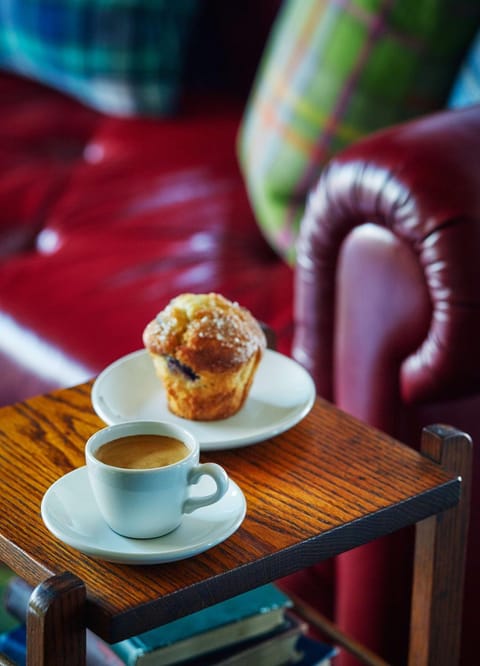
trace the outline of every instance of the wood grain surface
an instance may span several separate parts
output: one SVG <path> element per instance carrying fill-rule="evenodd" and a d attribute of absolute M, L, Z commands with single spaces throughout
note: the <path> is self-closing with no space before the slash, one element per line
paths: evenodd
<path fill-rule="evenodd" d="M 247 500 L 247 516 L 238 531 L 223 543 L 198 556 L 177 562 L 152 566 L 120 565 L 93 559 L 60 542 L 44 526 L 40 513 L 41 498 L 52 483 L 64 474 L 84 464 L 84 445 L 87 438 L 105 424 L 94 414 L 90 399 L 90 382 L 0 409 L 0 486 L 2 509 L 0 516 L 0 558 L 33 586 L 61 572 L 70 572 L 85 582 L 87 593 L 87 626 L 111 643 L 295 571 L 417 521 L 458 502 L 460 482 L 420 454 L 318 399 L 308 417 L 282 435 L 255 445 L 225 451 L 203 452 L 201 462 L 211 460 L 222 464 L 244 492 Z"/>

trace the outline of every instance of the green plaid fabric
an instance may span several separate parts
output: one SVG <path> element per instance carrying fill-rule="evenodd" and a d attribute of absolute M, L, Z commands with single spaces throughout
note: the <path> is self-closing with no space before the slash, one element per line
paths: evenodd
<path fill-rule="evenodd" d="M 86 104 L 104 112 L 119 115 L 147 114 L 152 115 L 170 113 L 174 110 L 179 97 L 188 49 L 188 42 L 201 4 L 196 0 L 0 0 L 0 67 L 38 80 L 80 99 Z"/>
<path fill-rule="evenodd" d="M 323 165 L 331 156 L 351 142 L 377 129 L 426 113 L 443 106 L 464 53 L 473 37 L 480 18 L 480 3 L 475 0 L 289 0 L 284 3 L 267 46 L 239 133 L 239 157 L 252 204 L 262 230 L 273 247 L 289 262 L 294 263 L 296 237 L 307 194 L 319 175 Z"/>

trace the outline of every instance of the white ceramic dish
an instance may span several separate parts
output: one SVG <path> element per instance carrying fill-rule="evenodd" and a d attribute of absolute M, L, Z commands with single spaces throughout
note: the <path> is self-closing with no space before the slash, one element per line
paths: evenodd
<path fill-rule="evenodd" d="M 119 535 L 109 528 L 99 513 L 90 485 L 86 467 L 81 467 L 61 477 L 45 493 L 41 506 L 42 519 L 52 534 L 68 545 L 92 557 L 118 563 L 131 564 L 158 564 L 189 558 L 205 551 L 225 540 L 235 532 L 241 524 L 246 514 L 246 500 L 239 486 L 230 478 L 227 494 L 215 504 L 201 508 L 185 516 L 180 527 L 165 536 L 152 539 L 130 539 Z M 214 489 L 213 480 L 203 476 L 191 494 L 204 494 Z"/>
<path fill-rule="evenodd" d="M 292 359 L 277 352 L 267 350 L 259 366 L 248 398 L 241 410 L 229 419 L 206 422 L 187 420 L 176 416 L 168 410 L 164 389 L 155 374 L 151 359 L 145 350 L 139 350 L 120 359 L 108 366 L 95 380 L 92 390 L 92 402 L 95 412 L 109 425 L 131 419 L 174 421 L 191 431 L 199 441 L 201 450 L 220 450 L 253 444 L 274 436 L 288 429 L 303 419 L 313 406 L 316 394 L 314 382 L 306 370 Z"/>

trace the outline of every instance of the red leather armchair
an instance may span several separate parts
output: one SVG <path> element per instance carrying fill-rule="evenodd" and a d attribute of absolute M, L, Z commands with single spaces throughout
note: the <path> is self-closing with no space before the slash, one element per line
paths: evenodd
<path fill-rule="evenodd" d="M 458 111 L 442 112 L 377 133 L 349 147 L 330 162 L 310 196 L 299 239 L 295 291 L 295 326 L 293 356 L 313 373 L 320 394 L 361 419 L 416 446 L 421 427 L 433 422 L 447 422 L 470 433 L 476 443 L 480 436 L 480 106 Z M 392 664 L 402 664 L 406 651 L 411 552 L 411 536 L 403 532 L 340 556 L 334 564 L 334 614 L 342 627 L 384 655 Z M 475 461 L 474 479 L 463 616 L 462 664 L 470 666 L 478 662 L 477 604 L 480 593 L 480 531 L 480 460 Z M 321 567 L 305 576 L 323 572 Z"/>

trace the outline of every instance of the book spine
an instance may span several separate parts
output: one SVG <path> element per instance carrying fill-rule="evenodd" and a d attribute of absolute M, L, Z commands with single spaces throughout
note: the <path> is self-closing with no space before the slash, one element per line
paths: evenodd
<path fill-rule="evenodd" d="M 112 646 L 112 649 L 120 660 L 123 666 L 138 666 L 139 662 L 140 655 L 145 653 L 142 651 L 140 651 L 132 641 L 132 639 L 129 639 L 116 643 Z M 159 665 L 161 662 L 159 660 Z"/>
<path fill-rule="evenodd" d="M 25 664 L 26 660 L 26 633 L 24 624 L 17 627 L 7 632 L 0 634 L 0 645 L 1 663 L 12 664 Z"/>
<path fill-rule="evenodd" d="M 11 578 L 6 587 L 4 595 L 4 605 L 7 611 L 16 619 L 21 623 L 25 623 L 27 610 L 29 601 L 33 588 L 25 581 L 19 577 Z"/>
<path fill-rule="evenodd" d="M 4 602 L 6 610 L 21 623 L 25 623 L 29 601 L 33 588 L 25 581 L 19 577 L 13 577 L 9 582 L 6 588 L 4 598 Z M 112 650 L 111 646 L 91 631 L 87 629 L 86 636 L 86 660 L 87 666 L 125 666 L 125 662 Z"/>

